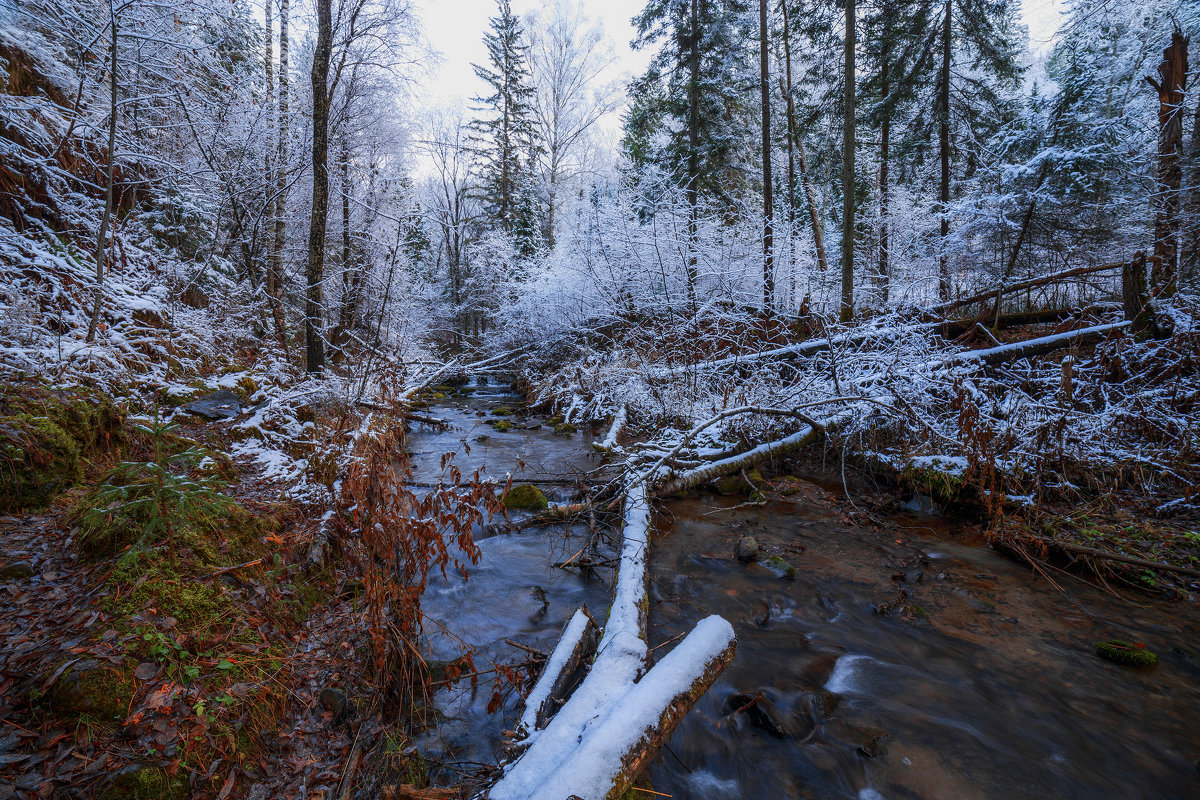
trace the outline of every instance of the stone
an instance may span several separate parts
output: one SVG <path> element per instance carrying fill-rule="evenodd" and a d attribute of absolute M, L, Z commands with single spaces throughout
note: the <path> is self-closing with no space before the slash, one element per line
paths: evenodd
<path fill-rule="evenodd" d="M 23 579 L 28 578 L 35 574 L 35 570 L 31 562 L 20 560 L 6 564 L 0 568 L 0 579 L 7 580 Z"/>
<path fill-rule="evenodd" d="M 237 395 L 226 389 L 220 389 L 198 400 L 183 406 L 182 410 L 195 414 L 211 421 L 236 418 L 241 412 L 241 402 Z"/>
<path fill-rule="evenodd" d="M 744 561 L 751 561 L 757 559 L 760 551 L 760 547 L 756 539 L 753 536 L 747 535 L 740 538 L 735 548 L 735 555 L 737 559 Z"/>
<path fill-rule="evenodd" d="M 545 496 L 539 488 L 530 484 L 519 484 L 511 487 L 502 497 L 502 501 L 506 509 L 513 510 L 539 511 L 547 509 L 549 504 Z"/>
<path fill-rule="evenodd" d="M 780 556 L 776 555 L 772 555 L 764 561 L 764 565 L 777 575 L 786 580 L 794 580 L 796 572 L 795 567 Z"/>
<path fill-rule="evenodd" d="M 733 695 L 726 700 L 725 707 L 725 714 L 741 713 L 745 714 L 750 724 L 777 737 L 783 738 L 789 735 L 787 731 L 779 720 L 779 713 L 772 703 L 761 692 L 754 694 L 739 693 Z"/>
<path fill-rule="evenodd" d="M 326 687 L 319 693 L 319 703 L 324 710 L 332 714 L 335 720 L 343 719 L 349 711 L 350 707 L 350 703 L 346 694 L 341 690 L 331 687 Z"/>

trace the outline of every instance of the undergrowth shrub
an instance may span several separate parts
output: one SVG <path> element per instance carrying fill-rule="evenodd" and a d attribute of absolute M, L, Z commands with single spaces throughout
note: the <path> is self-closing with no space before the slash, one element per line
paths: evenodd
<path fill-rule="evenodd" d="M 423 626 L 421 599 L 431 572 L 453 569 L 467 575 L 469 566 L 477 563 L 481 552 L 471 536 L 473 527 L 503 509 L 491 484 L 484 481 L 478 470 L 465 477 L 453 463 L 453 454 L 443 455 L 442 464 L 450 479 L 421 495 L 408 488 L 412 470 L 404 457 L 403 432 L 396 415 L 371 413 L 361 422 L 355 437 L 339 499 L 339 541 L 344 552 L 362 575 L 370 644 L 371 672 L 385 700 L 406 715 L 430 697 L 431 677 L 419 647 Z M 398 403 L 387 404 L 399 411 Z"/>
<path fill-rule="evenodd" d="M 224 482 L 210 475 L 191 476 L 210 456 L 209 452 L 193 444 L 180 451 L 170 446 L 178 425 L 160 420 L 157 415 L 148 425 L 135 427 L 148 438 L 153 450 L 152 460 L 120 462 L 106 473 L 99 483 L 82 498 L 74 514 L 80 529 L 78 544 L 84 551 L 98 555 L 112 554 L 132 545 L 137 548 L 166 541 L 170 558 L 174 560 L 177 533 L 194 534 L 198 526 L 212 527 L 214 518 L 221 518 L 232 512 L 235 503 L 220 492 Z"/>

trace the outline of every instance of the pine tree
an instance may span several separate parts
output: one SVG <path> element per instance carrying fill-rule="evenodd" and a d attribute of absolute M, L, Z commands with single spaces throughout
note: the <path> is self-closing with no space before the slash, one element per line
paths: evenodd
<path fill-rule="evenodd" d="M 500 14 L 490 19 L 490 29 L 483 38 L 488 52 L 488 66 L 473 65 L 476 75 L 491 87 L 492 94 L 474 99 L 489 116 L 472 121 L 473 140 L 482 158 L 480 195 L 495 225 L 506 234 L 513 236 L 519 252 L 528 256 L 538 249 L 540 226 L 528 217 L 535 212 L 534 189 L 530 166 L 531 158 L 538 150 L 532 104 L 534 91 L 522 25 L 512 11 L 509 0 L 498 0 Z"/>
<path fill-rule="evenodd" d="M 879 73 L 873 85 L 883 94 L 882 70 L 886 67 L 888 101 L 878 110 L 889 119 L 889 160 L 894 111 L 898 103 L 915 101 L 916 113 L 906 121 L 902 151 L 913 160 L 909 167 L 920 164 L 929 156 L 936 156 L 939 224 L 939 295 L 946 299 L 951 291 L 948 252 L 951 210 L 956 178 L 969 177 L 981 164 L 979 145 L 992 135 L 1009 116 L 1008 93 L 1015 88 L 1022 73 L 1017 39 L 1016 6 L 1011 0 L 919 0 L 877 13 L 875 23 L 882 37 L 872 44 Z M 930 153 L 929 143 L 936 139 L 936 153 Z M 956 176 L 955 165 L 962 165 Z"/>
<path fill-rule="evenodd" d="M 646 74 L 632 85 L 631 112 L 626 119 L 625 141 L 632 161 L 657 167 L 685 190 L 689 209 L 688 231 L 691 245 L 687 263 L 689 304 L 694 307 L 698 273 L 696 249 L 700 205 L 714 201 L 725 213 L 735 212 L 747 187 L 747 177 L 753 173 L 747 131 L 756 127 L 750 89 L 758 83 L 757 54 L 745 46 L 758 38 L 745 0 L 692 0 L 685 2 L 650 0 L 635 21 L 638 48 L 660 44 Z"/>

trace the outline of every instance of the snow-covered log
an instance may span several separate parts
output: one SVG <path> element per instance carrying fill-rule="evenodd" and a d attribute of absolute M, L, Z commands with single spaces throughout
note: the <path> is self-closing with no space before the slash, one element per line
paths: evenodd
<path fill-rule="evenodd" d="M 1095 273 L 1120 269 L 1124 266 L 1126 262 L 1119 262 L 1092 266 L 1078 267 L 1016 283 L 1006 287 L 996 288 L 964 298 L 946 302 L 932 307 L 930 312 L 941 315 L 947 314 L 961 307 L 1034 288 L 1059 282 L 1072 278 Z"/>
<path fill-rule="evenodd" d="M 746 452 L 715 461 L 698 468 L 676 475 L 658 487 L 656 492 L 660 494 L 669 494 L 687 490 L 716 479 L 753 466 L 771 456 L 780 455 L 799 449 L 819 439 L 824 433 L 823 429 L 816 429 L 806 425 L 802 430 L 776 441 L 761 444 Z"/>
<path fill-rule="evenodd" d="M 593 666 L 578 688 L 543 728 L 526 729 L 528 748 L 508 769 L 487 795 L 492 800 L 562 800 L 572 795 L 588 800 L 614 797 L 635 779 L 676 725 L 731 659 L 736 647 L 732 626 L 718 616 L 705 619 L 664 659 L 645 674 L 648 651 L 645 635 L 647 605 L 646 566 L 650 513 L 646 484 L 636 482 L 626 493 L 622 551 L 613 601 Z M 532 705 L 528 703 L 523 720 L 528 719 Z"/>
<path fill-rule="evenodd" d="M 612 451 L 617 445 L 618 436 L 626 424 L 627 420 L 627 412 L 626 408 L 623 404 L 615 414 L 613 421 L 604 439 L 598 443 L 594 443 L 594 447 L 599 451 L 607 453 Z"/>
<path fill-rule="evenodd" d="M 1102 340 L 1110 334 L 1128 327 L 1131 323 L 1126 320 L 1062 333 L 1036 339 L 1008 344 L 981 350 L 972 350 L 955 353 L 944 361 L 945 364 L 972 363 L 996 364 L 1020 358 L 1042 355 L 1067 346 L 1086 344 Z"/>
<path fill-rule="evenodd" d="M 916 331 L 934 330 L 944 322 L 940 320 L 931 322 L 890 325 L 863 330 L 859 329 L 836 336 L 809 340 L 764 351 L 699 362 L 655 369 L 652 374 L 653 378 L 664 379 L 694 371 L 702 371 L 747 365 L 762 360 L 789 360 L 822 352 L 837 346 L 857 346 L 876 338 L 899 338 L 910 335 Z"/>
<path fill-rule="evenodd" d="M 557 645 L 551 654 L 541 674 L 525 700 L 525 709 L 520 721 L 521 727 L 526 731 L 534 731 L 545 727 L 554 710 L 554 703 L 562 701 L 578 672 L 596 649 L 597 630 L 591 619 L 582 609 L 578 609 L 569 621 Z"/>

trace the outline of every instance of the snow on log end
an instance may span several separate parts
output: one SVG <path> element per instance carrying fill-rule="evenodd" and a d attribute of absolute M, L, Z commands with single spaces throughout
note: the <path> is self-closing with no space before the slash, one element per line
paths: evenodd
<path fill-rule="evenodd" d="M 630 784 L 649 762 L 677 724 L 733 658 L 737 646 L 733 628 L 727 620 L 715 615 L 702 620 L 685 639 L 621 697 L 593 721 L 570 757 L 556 763 L 539 764 L 528 760 L 537 753 L 532 748 L 521 761 L 525 772 L 541 773 L 535 786 L 525 785 L 526 790 L 515 794 L 503 779 L 489 795 L 494 800 L 559 800 L 574 795 L 586 800 L 602 800 L 617 794 Z"/>

